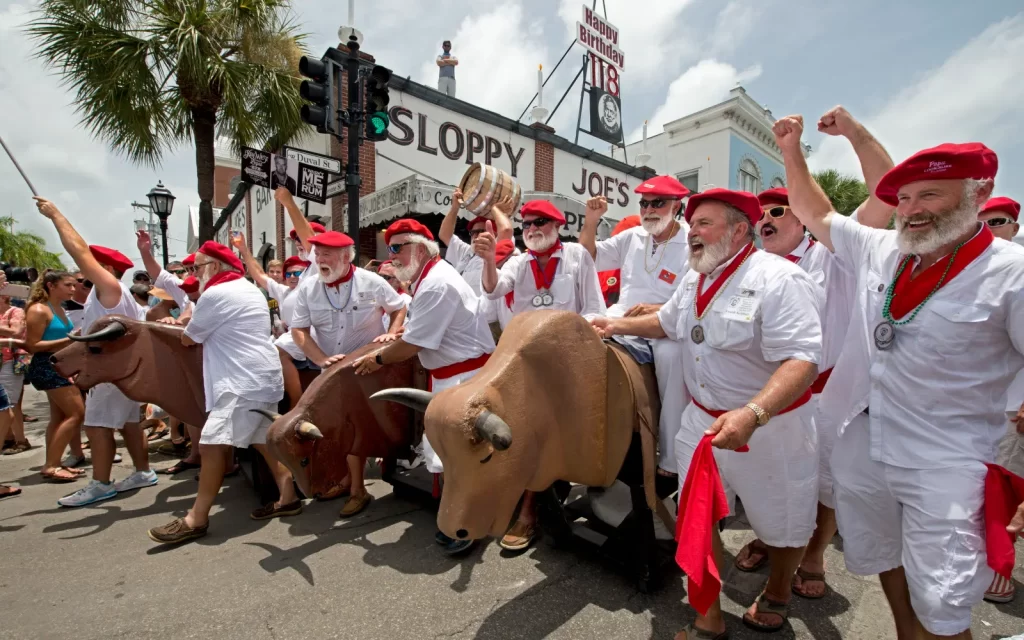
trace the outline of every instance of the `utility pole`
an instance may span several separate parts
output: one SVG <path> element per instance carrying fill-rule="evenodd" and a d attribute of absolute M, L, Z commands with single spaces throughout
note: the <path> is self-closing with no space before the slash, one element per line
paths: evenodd
<path fill-rule="evenodd" d="M 359 152 L 363 137 L 362 84 L 359 77 L 359 45 L 354 33 L 347 44 L 349 50 L 346 66 L 348 101 L 347 115 L 348 153 L 348 163 L 345 177 L 348 206 L 348 235 L 355 240 L 355 255 L 354 262 L 358 261 L 359 253 L 359 204 L 361 179 L 360 175 Z"/>

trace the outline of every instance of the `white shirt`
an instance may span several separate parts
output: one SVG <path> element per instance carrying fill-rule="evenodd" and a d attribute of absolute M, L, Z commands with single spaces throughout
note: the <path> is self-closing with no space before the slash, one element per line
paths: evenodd
<path fill-rule="evenodd" d="M 82 334 L 86 334 L 94 323 L 104 316 L 116 314 L 139 320 L 145 320 L 147 308 L 138 304 L 132 295 L 128 286 L 120 281 L 121 295 L 118 304 L 111 308 L 106 308 L 100 303 L 95 285 L 91 290 L 84 306 L 81 326 Z"/>
<path fill-rule="evenodd" d="M 804 271 L 784 258 L 759 250 L 749 256 L 704 315 L 700 323 L 704 333 L 704 341 L 697 345 L 690 335 L 698 323 L 694 314 L 695 296 L 699 273 L 688 271 L 674 295 L 658 312 L 659 321 L 668 338 L 681 341 L 684 346 L 684 382 L 692 397 L 703 406 L 713 410 L 730 410 L 742 407 L 760 392 L 782 362 L 791 359 L 820 363 L 822 338 L 819 316 L 820 290 Z M 705 279 L 705 292 L 725 270 L 728 261 Z"/>
<path fill-rule="evenodd" d="M 508 304 L 505 297 L 494 300 L 486 297 L 480 297 L 480 313 L 486 317 L 488 324 L 497 322 L 503 331 L 514 315 L 513 311 Z"/>
<path fill-rule="evenodd" d="M 833 368 L 839 357 L 851 318 L 856 278 L 854 272 L 848 266 L 836 259 L 834 254 L 823 244 L 818 242 L 811 244 L 810 238 L 805 236 L 800 245 L 790 254 L 799 258 L 796 264 L 805 270 L 822 290 L 824 302 L 821 315 L 823 336 L 822 360 L 818 370 L 822 373 Z"/>
<path fill-rule="evenodd" d="M 212 411 L 221 395 L 230 393 L 255 402 L 277 402 L 283 398 L 283 375 L 278 353 L 272 342 L 269 317 L 264 296 L 255 285 L 243 278 L 218 284 L 204 290 L 195 307 L 192 318 L 185 330 L 185 334 L 197 343 L 203 344 L 203 372 L 206 409 Z"/>
<path fill-rule="evenodd" d="M 164 269 L 162 268 L 155 281 L 155 286 L 160 288 L 167 292 L 173 299 L 181 311 L 184 312 L 192 302 L 188 297 L 188 294 L 182 290 L 181 286 L 183 281 Z"/>
<path fill-rule="evenodd" d="M 389 330 L 391 321 L 389 313 L 384 313 L 382 308 L 382 322 L 385 332 Z M 403 302 L 403 306 L 408 306 L 412 299 L 407 293 L 399 293 L 399 296 Z"/>
<path fill-rule="evenodd" d="M 336 287 L 328 287 L 319 277 L 306 279 L 300 283 L 296 290 L 294 311 L 291 320 L 290 328 L 314 328 L 316 343 L 327 356 L 347 354 L 369 343 L 384 332 L 380 318 L 381 310 L 388 314 L 405 307 L 404 300 L 380 275 L 356 267 L 352 278 Z"/>
<path fill-rule="evenodd" d="M 836 417 L 840 431 L 868 406 L 871 459 L 896 466 L 915 469 L 936 469 L 994 460 L 999 440 L 1005 432 L 1008 389 L 1024 365 L 1024 256 L 1008 243 L 998 238 L 975 260 L 935 293 L 911 323 L 897 327 L 894 344 L 888 351 L 875 347 L 874 330 L 882 321 L 882 307 L 900 260 L 896 232 L 869 228 L 836 214 L 831 225 L 831 238 L 837 257 L 856 272 L 856 297 L 850 326 L 839 361 L 829 382 L 845 393 L 822 394 L 819 413 Z"/>
<path fill-rule="evenodd" d="M 480 277 L 483 266 L 483 260 L 475 254 L 471 245 L 461 240 L 454 232 L 445 254 L 445 260 L 449 262 L 470 286 L 473 292 L 478 296 L 482 294 L 480 285 L 481 281 Z"/>
<path fill-rule="evenodd" d="M 537 260 L 530 253 L 510 257 L 499 271 L 497 284 L 492 292 L 484 294 L 488 299 L 504 301 L 505 294 L 514 291 L 513 314 L 542 309 L 564 310 L 578 313 L 588 319 L 605 314 L 606 308 L 593 260 L 586 248 L 577 243 L 567 242 L 552 254 L 551 259 L 558 258 L 555 274 L 549 288 L 537 287 L 532 265 Z M 549 292 L 553 299 L 552 305 L 539 307 L 533 305 L 534 297 Z"/>
<path fill-rule="evenodd" d="M 479 312 L 479 299 L 453 266 L 443 260 L 438 260 L 414 288 L 402 340 L 422 348 L 418 355 L 423 367 L 430 370 L 466 361 L 493 352 L 495 345 L 485 314 Z"/>
<path fill-rule="evenodd" d="M 595 263 L 597 271 L 620 270 L 620 295 L 617 303 L 608 308 L 608 317 L 620 317 L 631 307 L 639 303 L 662 304 L 671 298 L 688 270 L 689 247 L 687 239 L 689 228 L 685 222 L 679 221 L 680 229 L 669 241 L 654 247 L 652 237 L 641 227 L 635 227 L 608 239 L 596 243 L 596 258 Z"/>
<path fill-rule="evenodd" d="M 70 310 L 65 309 L 65 315 L 72 324 L 75 329 L 82 329 L 84 318 L 84 305 L 82 309 Z"/>

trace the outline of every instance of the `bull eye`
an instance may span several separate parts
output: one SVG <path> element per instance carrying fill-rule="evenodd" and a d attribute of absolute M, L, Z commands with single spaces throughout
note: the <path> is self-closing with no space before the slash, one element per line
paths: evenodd
<path fill-rule="evenodd" d="M 493 455 L 493 451 L 491 451 L 484 459 L 480 460 L 480 464 L 486 463 L 490 461 Z"/>
<path fill-rule="evenodd" d="M 300 462 L 301 467 L 305 467 L 308 466 L 309 462 L 309 458 L 308 457 L 306 458 L 302 458 Z"/>

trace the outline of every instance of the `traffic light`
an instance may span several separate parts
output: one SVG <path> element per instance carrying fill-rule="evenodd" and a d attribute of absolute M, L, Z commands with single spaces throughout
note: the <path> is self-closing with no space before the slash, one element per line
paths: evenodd
<path fill-rule="evenodd" d="M 337 113 L 334 85 L 334 63 L 328 59 L 318 59 L 303 55 L 299 63 L 299 72 L 310 79 L 302 82 L 300 88 L 300 96 L 312 104 L 303 105 L 301 109 L 301 116 L 303 121 L 315 127 L 319 133 L 337 133 L 338 129 L 336 125 Z"/>
<path fill-rule="evenodd" d="M 369 141 L 382 141 L 387 139 L 387 130 L 390 122 L 388 114 L 389 94 L 388 84 L 391 77 L 391 70 L 381 66 L 374 66 L 366 81 L 365 102 L 365 139 Z"/>

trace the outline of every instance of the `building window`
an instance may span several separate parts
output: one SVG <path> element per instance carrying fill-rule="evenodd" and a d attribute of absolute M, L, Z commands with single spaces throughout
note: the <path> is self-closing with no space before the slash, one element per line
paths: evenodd
<path fill-rule="evenodd" d="M 777 176 L 772 179 L 771 184 L 771 188 L 783 188 L 786 186 L 783 178 Z"/>
<path fill-rule="evenodd" d="M 699 193 L 699 170 L 695 168 L 695 170 L 679 173 L 676 176 L 680 183 L 688 189 L 692 193 Z"/>
<path fill-rule="evenodd" d="M 740 164 L 738 179 L 740 190 L 757 194 L 761 189 L 762 182 L 760 171 L 755 161 L 749 158 L 745 158 Z"/>

